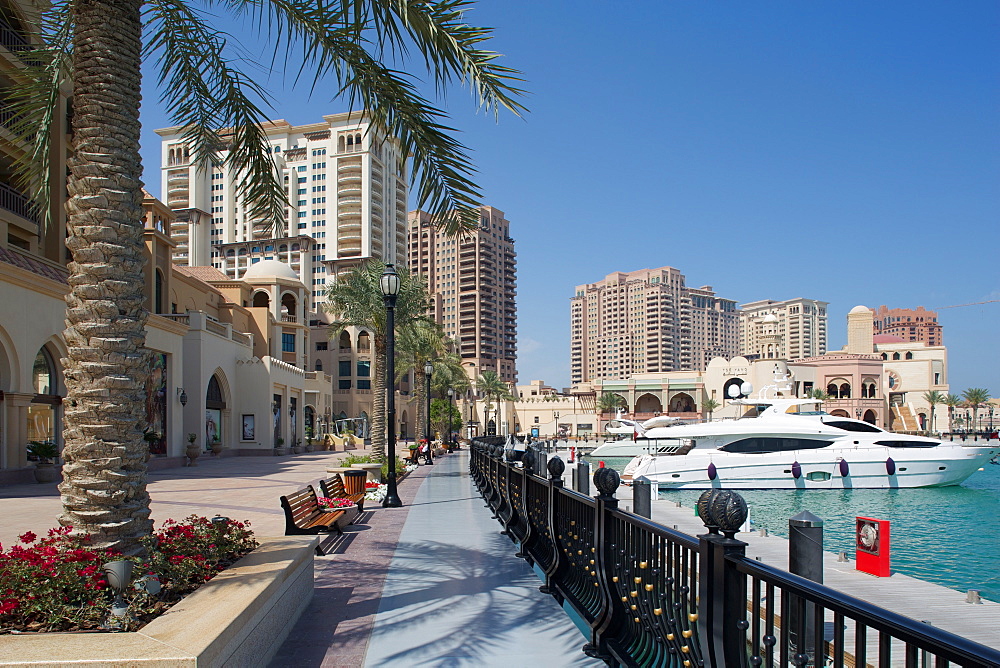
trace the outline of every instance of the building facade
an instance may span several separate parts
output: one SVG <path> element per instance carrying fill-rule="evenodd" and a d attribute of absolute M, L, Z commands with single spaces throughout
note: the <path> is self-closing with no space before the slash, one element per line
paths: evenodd
<path fill-rule="evenodd" d="M 286 188 L 289 204 L 284 221 L 253 220 L 236 187 L 244 177 L 227 167 L 214 167 L 194 162 L 183 138 L 183 128 L 175 127 L 156 130 L 162 139 L 161 161 L 162 185 L 168 207 L 177 215 L 172 232 L 177 245 L 173 255 L 175 263 L 193 266 L 212 266 L 232 278 L 239 278 L 255 263 L 274 259 L 288 264 L 310 288 L 310 309 L 317 310 L 324 301 L 327 279 L 367 258 L 378 258 L 391 263 L 406 261 L 406 217 L 408 192 L 406 162 L 396 141 L 379 134 L 362 112 L 326 115 L 321 122 L 296 126 L 279 119 L 264 124 L 272 161 Z"/>
<path fill-rule="evenodd" d="M 744 355 L 792 360 L 821 355 L 827 353 L 827 302 L 802 298 L 782 301 L 762 300 L 740 305 L 739 352 Z M 774 343 L 776 334 L 781 343 L 776 350 L 769 349 Z M 772 326 L 768 315 L 776 317 L 776 323 Z"/>
<path fill-rule="evenodd" d="M 638 374 L 702 369 L 714 355 L 735 355 L 738 343 L 738 314 L 735 301 L 717 297 L 711 287 L 687 288 L 683 274 L 672 266 L 628 272 L 615 272 L 599 282 L 577 286 L 571 305 L 571 381 L 574 386 L 599 380 L 622 379 Z"/>
<path fill-rule="evenodd" d="M 502 381 L 512 384 L 517 382 L 516 251 L 504 213 L 494 207 L 484 206 L 480 208 L 480 226 L 472 232 L 458 237 L 450 236 L 430 224 L 430 215 L 422 211 L 414 211 L 409 213 L 409 269 L 427 282 L 433 317 L 442 327 L 445 334 L 455 342 L 464 367 L 472 381 L 485 371 L 495 371 Z"/>
<path fill-rule="evenodd" d="M 876 309 L 872 309 L 874 317 L 873 325 L 875 334 L 880 334 L 896 336 L 907 342 L 923 342 L 929 346 L 943 346 L 943 326 L 938 322 L 937 311 L 927 311 L 923 306 L 919 306 L 915 309 L 890 309 L 883 304 Z"/>

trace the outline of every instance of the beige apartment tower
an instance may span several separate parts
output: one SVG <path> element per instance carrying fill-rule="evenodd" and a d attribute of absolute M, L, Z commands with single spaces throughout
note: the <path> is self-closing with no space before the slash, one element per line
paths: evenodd
<path fill-rule="evenodd" d="M 381 135 L 371 126 L 364 112 L 325 115 L 321 122 L 294 126 L 283 120 L 271 120 L 264 125 L 271 158 L 287 190 L 289 205 L 284 221 L 251 220 L 235 188 L 243 176 L 225 168 L 193 163 L 180 126 L 155 131 L 162 137 L 162 188 L 166 202 L 177 218 L 171 231 L 177 245 L 173 253 L 175 263 L 192 266 L 213 266 L 232 279 L 240 279 L 253 264 L 272 259 L 289 264 L 311 291 L 310 307 L 315 311 L 325 299 L 327 281 L 333 276 L 370 257 L 398 263 L 405 260 L 408 186 L 405 162 L 396 141 Z"/>
<path fill-rule="evenodd" d="M 793 360 L 822 355 L 827 352 L 827 302 L 801 298 L 783 301 L 761 300 L 741 305 L 739 350 L 741 354 L 758 356 L 762 359 L 776 359 Z M 776 350 L 771 339 L 776 335 Z"/>
<path fill-rule="evenodd" d="M 738 339 L 738 314 L 735 301 L 717 297 L 711 287 L 687 288 L 683 274 L 672 266 L 628 272 L 617 272 L 596 283 L 577 286 L 575 295 L 571 300 L 571 381 L 574 385 L 600 380 L 623 379 L 635 374 L 704 369 L 711 357 L 736 355 Z"/>
<path fill-rule="evenodd" d="M 503 212 L 493 207 L 484 206 L 480 208 L 480 224 L 478 229 L 461 237 L 450 236 L 430 225 L 430 215 L 422 211 L 409 212 L 409 269 L 427 281 L 433 317 L 443 327 L 445 334 L 456 342 L 463 365 L 473 381 L 484 371 L 494 370 L 502 380 L 512 384 L 517 382 L 516 357 L 516 255 L 507 220 Z"/>

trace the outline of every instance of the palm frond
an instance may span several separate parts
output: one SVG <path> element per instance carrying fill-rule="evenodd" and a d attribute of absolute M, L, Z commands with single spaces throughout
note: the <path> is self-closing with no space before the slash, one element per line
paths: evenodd
<path fill-rule="evenodd" d="M 254 99 L 269 100 L 267 92 L 232 64 L 226 56 L 227 34 L 209 27 L 207 20 L 182 0 L 150 0 L 146 6 L 146 24 L 149 32 L 144 55 L 156 57 L 163 86 L 161 98 L 174 124 L 185 128 L 183 139 L 191 148 L 195 161 L 206 168 L 221 164 L 242 177 L 236 180 L 238 194 L 249 217 L 258 221 L 257 228 L 269 231 L 284 224 L 287 195 L 272 157 L 262 124 L 267 116 Z"/>
<path fill-rule="evenodd" d="M 20 144 L 28 149 L 16 153 L 14 163 L 14 183 L 28 194 L 38 211 L 43 228 L 47 229 L 53 220 L 50 196 L 53 187 L 51 162 L 52 138 L 59 108 L 60 88 L 71 77 L 72 39 L 72 20 L 68 1 L 54 2 L 40 14 L 37 26 L 40 43 L 31 48 L 17 53 L 24 67 L 16 71 L 17 85 L 10 88 L 5 101 L 10 120 L 4 124 Z"/>

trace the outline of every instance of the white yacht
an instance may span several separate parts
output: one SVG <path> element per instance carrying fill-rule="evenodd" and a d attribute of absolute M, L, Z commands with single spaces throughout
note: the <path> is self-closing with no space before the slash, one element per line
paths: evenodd
<path fill-rule="evenodd" d="M 634 444 L 647 453 L 633 459 L 625 469 L 625 477 L 645 478 L 660 488 L 791 489 L 906 488 L 958 485 L 1000 451 L 1000 445 L 989 447 L 968 447 L 932 438 L 893 433 L 863 421 L 830 415 L 818 409 L 819 399 L 774 398 L 740 399 L 731 402 L 748 407 L 746 413 L 739 419 L 638 429 Z"/>
<path fill-rule="evenodd" d="M 589 455 L 593 457 L 634 457 L 644 454 L 670 454 L 673 450 L 670 446 L 664 445 L 655 450 L 648 449 L 645 444 L 640 445 L 637 439 L 637 435 L 653 427 L 673 425 L 679 423 L 681 419 L 668 416 L 656 416 L 643 422 L 622 418 L 620 411 L 617 417 L 608 423 L 606 431 L 609 435 L 605 442 L 596 448 Z"/>

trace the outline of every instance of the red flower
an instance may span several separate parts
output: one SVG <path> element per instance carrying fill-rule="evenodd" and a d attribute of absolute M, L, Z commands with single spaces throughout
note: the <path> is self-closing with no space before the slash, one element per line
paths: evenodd
<path fill-rule="evenodd" d="M 37 535 L 30 531 L 28 531 L 20 536 L 19 539 L 22 543 L 29 544 L 33 542 L 37 539 Z"/>

